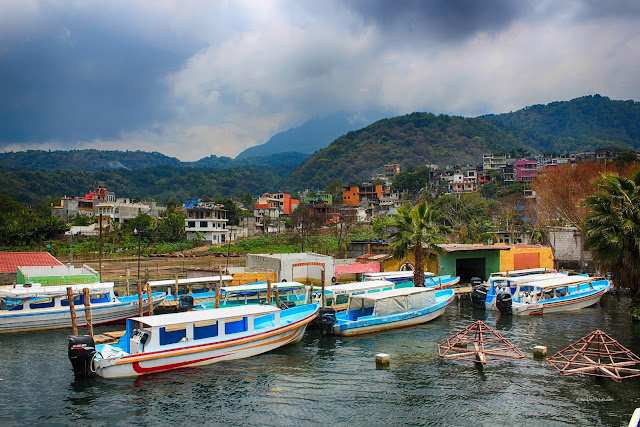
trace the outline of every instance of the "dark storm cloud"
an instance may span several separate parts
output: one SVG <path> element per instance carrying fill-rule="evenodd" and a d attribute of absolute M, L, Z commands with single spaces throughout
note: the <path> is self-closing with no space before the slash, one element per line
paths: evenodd
<path fill-rule="evenodd" d="M 12 34 L 2 34 L 0 45 L 0 145 L 27 141 L 40 142 L 55 140 L 62 142 L 114 138 L 124 131 L 133 130 L 170 117 L 163 78 L 167 73 L 179 68 L 181 63 L 196 50 L 194 45 L 188 43 L 180 49 L 164 47 L 177 45 L 168 41 L 164 44 L 148 42 L 128 29 L 125 20 L 112 16 L 101 16 L 101 10 L 88 15 L 75 13 L 65 17 L 55 12 L 38 20 L 36 32 L 19 31 Z"/>
<path fill-rule="evenodd" d="M 367 23 L 375 23 L 385 34 L 390 35 L 395 39 L 403 39 L 408 42 L 421 43 L 420 37 L 426 36 L 440 42 L 456 42 L 463 41 L 480 32 L 496 33 L 509 26 L 513 21 L 527 14 L 530 10 L 529 3 L 524 1 L 502 0 L 440 0 L 424 1 L 402 0 L 391 1 L 383 0 L 349 0 L 346 4 L 351 9 L 362 16 Z"/>

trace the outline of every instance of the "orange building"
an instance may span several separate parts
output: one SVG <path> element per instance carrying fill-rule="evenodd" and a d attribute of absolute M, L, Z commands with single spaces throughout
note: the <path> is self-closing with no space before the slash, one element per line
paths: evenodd
<path fill-rule="evenodd" d="M 388 192 L 388 188 L 386 188 L 381 185 L 377 185 L 375 186 L 351 186 L 343 188 L 343 204 L 355 206 L 360 205 L 362 199 L 365 198 L 376 202 Z"/>

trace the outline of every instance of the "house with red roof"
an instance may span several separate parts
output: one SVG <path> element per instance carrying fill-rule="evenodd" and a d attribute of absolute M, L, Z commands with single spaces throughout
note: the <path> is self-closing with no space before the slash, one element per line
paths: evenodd
<path fill-rule="evenodd" d="M 16 283 L 16 280 L 18 267 L 51 267 L 64 266 L 61 262 L 47 252 L 0 252 L 0 285 L 10 285 Z"/>

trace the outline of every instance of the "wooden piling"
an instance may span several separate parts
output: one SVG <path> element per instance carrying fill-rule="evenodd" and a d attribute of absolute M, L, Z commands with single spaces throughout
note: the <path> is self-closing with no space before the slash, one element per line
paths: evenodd
<path fill-rule="evenodd" d="M 275 305 L 278 306 L 279 304 L 278 286 L 276 285 L 274 285 L 274 295 Z"/>
<path fill-rule="evenodd" d="M 442 280 L 443 279 L 439 278 L 439 288 L 441 291 L 442 287 Z"/>
<path fill-rule="evenodd" d="M 125 290 L 125 294 L 126 296 L 130 296 L 130 267 L 128 266 L 126 267 L 125 280 L 125 286 L 126 286 Z"/>
<path fill-rule="evenodd" d="M 321 273 L 321 307 L 325 307 L 325 270 L 323 269 Z M 335 303 L 335 298 L 334 300 L 334 305 Z"/>
<path fill-rule="evenodd" d="M 177 302 L 178 304 L 178 300 L 179 282 L 178 275 L 176 272 L 175 276 L 174 291 L 174 296 L 177 305 Z M 176 304 L 176 308 L 177 306 Z"/>
<path fill-rule="evenodd" d="M 214 308 L 219 308 L 220 304 L 221 296 L 221 282 L 217 282 L 215 288 L 215 301 Z"/>
<path fill-rule="evenodd" d="M 72 331 L 74 336 L 77 336 L 78 334 L 77 322 L 75 309 L 74 302 L 74 297 L 72 287 L 67 287 L 67 293 L 72 324 Z"/>
<path fill-rule="evenodd" d="M 87 324 L 87 329 L 90 336 L 93 337 L 94 334 L 93 331 L 92 323 L 90 295 L 89 290 L 88 288 L 84 288 L 83 291 L 84 298 L 85 316 Z"/>
<path fill-rule="evenodd" d="M 142 290 L 141 281 L 139 280 L 138 279 L 137 284 L 138 299 L 139 309 L 139 317 L 141 317 L 144 315 L 143 306 L 143 301 Z"/>
<path fill-rule="evenodd" d="M 271 305 L 272 292 L 271 281 L 270 276 L 268 271 L 267 274 L 267 305 Z"/>
<path fill-rule="evenodd" d="M 151 317 L 154 313 L 153 312 L 153 304 L 152 293 L 152 289 L 149 283 L 146 284 L 147 292 L 149 307 L 149 314 Z"/>

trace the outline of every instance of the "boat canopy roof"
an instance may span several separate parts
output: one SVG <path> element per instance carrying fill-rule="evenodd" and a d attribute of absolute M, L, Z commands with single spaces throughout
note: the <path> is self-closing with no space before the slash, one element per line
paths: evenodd
<path fill-rule="evenodd" d="M 369 281 L 361 282 L 357 282 L 342 284 L 335 285 L 325 288 L 325 291 L 328 291 L 336 295 L 349 294 L 349 293 L 381 289 L 394 286 L 393 282 L 385 280 L 371 280 Z"/>
<path fill-rule="evenodd" d="M 529 268 L 531 269 L 511 270 L 512 271 L 496 272 L 492 273 L 491 276 L 498 276 L 515 277 L 529 275 L 555 272 L 556 271 L 551 269 L 545 268 Z"/>
<path fill-rule="evenodd" d="M 570 277 L 563 273 L 543 273 L 539 274 L 533 274 L 521 276 L 512 277 L 502 276 L 493 277 L 490 282 L 506 281 L 510 283 L 523 284 L 533 282 L 544 281 L 559 278 L 563 278 Z"/>
<path fill-rule="evenodd" d="M 589 277 L 581 276 L 563 276 L 565 277 L 552 278 L 547 280 L 537 281 L 533 283 L 525 283 L 525 285 L 529 284 L 534 287 L 543 289 L 576 284 L 588 282 L 592 281 L 593 279 Z"/>
<path fill-rule="evenodd" d="M 395 289 L 374 293 L 354 295 L 350 296 L 353 301 L 357 299 L 363 300 L 376 301 L 388 298 L 392 298 L 426 292 L 433 292 L 433 289 L 422 287 L 415 287 L 413 288 L 405 288 Z"/>
<path fill-rule="evenodd" d="M 263 283 L 258 283 L 235 286 L 226 286 L 221 288 L 223 292 L 231 294 L 238 293 L 244 293 L 267 292 L 267 283 L 265 282 Z M 274 286 L 277 286 L 279 290 L 301 289 L 305 287 L 305 285 L 299 282 L 290 282 L 275 282 L 271 284 L 272 291 Z"/>
<path fill-rule="evenodd" d="M 274 306 L 260 305 L 240 305 L 242 306 L 227 307 L 216 309 L 212 309 L 196 310 L 188 312 L 166 314 L 142 317 L 135 317 L 127 320 L 140 322 L 148 326 L 153 327 L 171 326 L 181 324 L 219 320 L 250 315 L 262 315 L 281 311 L 278 307 Z"/>
<path fill-rule="evenodd" d="M 178 285 L 186 284 L 207 283 L 216 282 L 220 282 L 220 275 L 216 276 L 211 276 L 191 278 L 186 278 L 178 279 Z M 177 282 L 173 279 L 169 279 L 167 280 L 149 281 L 148 284 L 153 287 L 156 286 L 164 286 L 173 285 Z M 229 275 L 222 275 L 222 281 L 232 281 L 233 277 Z"/>
<path fill-rule="evenodd" d="M 114 286 L 114 282 L 107 282 L 103 283 L 80 284 L 70 285 L 51 285 L 43 286 L 39 283 L 28 286 L 21 285 L 0 287 L 0 296 L 4 297 L 19 298 L 48 297 L 67 295 L 67 288 L 71 287 L 74 294 L 82 293 L 85 288 L 89 289 L 90 294 L 97 294 L 108 293 L 112 291 Z"/>
<path fill-rule="evenodd" d="M 363 280 L 390 279 L 413 278 L 414 272 L 410 270 L 405 271 L 391 271 L 387 272 L 365 273 L 363 275 Z M 428 272 L 424 272 L 425 277 L 434 276 L 434 273 Z"/>

